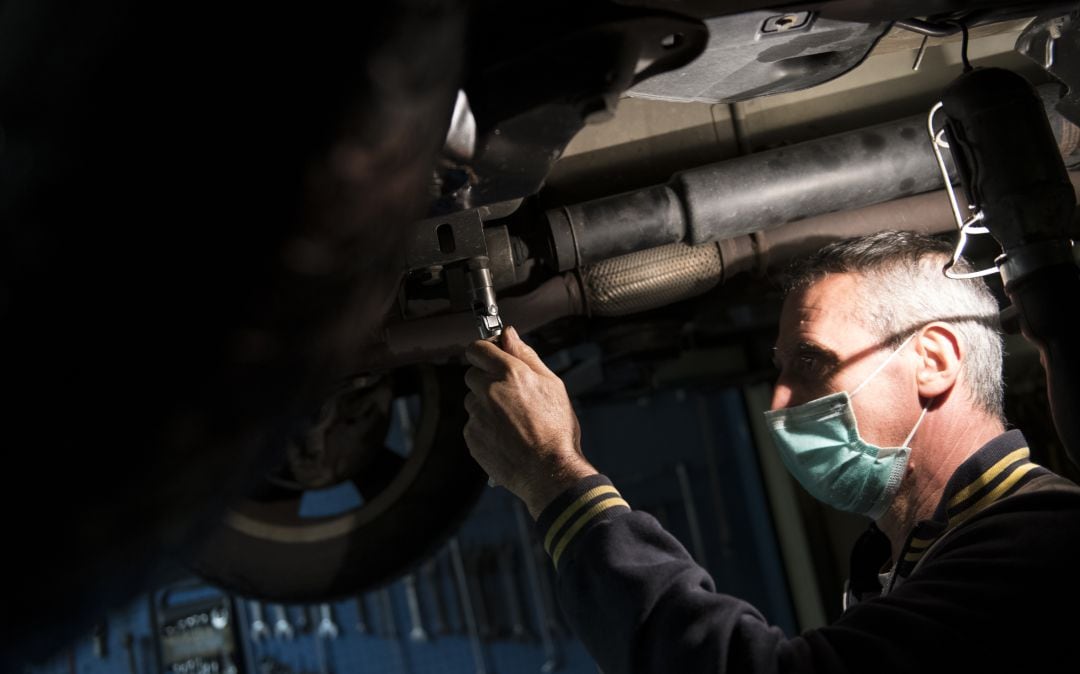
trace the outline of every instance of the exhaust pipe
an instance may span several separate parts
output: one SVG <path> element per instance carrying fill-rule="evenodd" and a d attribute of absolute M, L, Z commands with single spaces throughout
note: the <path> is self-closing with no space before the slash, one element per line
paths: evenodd
<path fill-rule="evenodd" d="M 550 210 L 545 214 L 551 237 L 551 265 L 561 273 L 632 252 L 681 242 L 696 245 L 772 229 L 803 218 L 900 199 L 944 187 L 928 138 L 925 113 L 891 122 L 763 152 L 677 173 L 665 184 Z M 1039 90 L 1066 166 L 1078 162 L 1077 128 L 1053 109 L 1060 95 L 1055 84 Z"/>
<path fill-rule="evenodd" d="M 857 209 L 814 217 L 772 229 L 696 246 L 680 243 L 631 253 L 553 277 L 528 294 L 500 300 L 500 310 L 507 322 L 524 334 L 564 317 L 580 315 L 619 316 L 647 310 L 702 294 L 742 272 L 765 275 L 777 272 L 797 257 L 811 253 L 828 242 L 895 228 L 935 235 L 956 229 L 946 193 L 942 190 Z M 360 366 L 361 371 L 386 370 L 413 363 L 439 361 L 460 356 L 465 347 L 477 338 L 475 320 L 470 311 L 392 323 L 383 328 L 378 343 L 364 346 Z M 1080 193 L 1080 171 L 1069 175 Z"/>

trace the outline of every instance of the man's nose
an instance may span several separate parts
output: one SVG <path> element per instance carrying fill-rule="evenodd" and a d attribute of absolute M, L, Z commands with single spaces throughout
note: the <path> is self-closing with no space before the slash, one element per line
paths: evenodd
<path fill-rule="evenodd" d="M 774 388 L 770 407 L 770 411 L 784 408 L 790 404 L 792 397 L 792 390 L 785 384 L 779 381 Z"/>

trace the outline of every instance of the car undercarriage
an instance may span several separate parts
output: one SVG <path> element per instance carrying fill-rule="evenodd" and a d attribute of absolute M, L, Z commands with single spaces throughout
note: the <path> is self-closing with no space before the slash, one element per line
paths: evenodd
<path fill-rule="evenodd" d="M 212 22 L 118 2 L 78 14 L 49 3 L 9 2 L 0 17 L 0 207 L 5 374 L 13 476 L 46 482 L 57 496 L 17 522 L 11 536 L 32 551 L 14 563 L 28 590 L 16 593 L 4 623 L 19 658 L 48 651 L 57 637 L 84 629 L 94 607 L 137 592 L 163 558 L 175 559 L 231 592 L 275 601 L 316 602 L 355 594 L 400 577 L 446 541 L 487 486 L 465 445 L 461 352 L 477 336 L 478 315 L 516 327 L 559 372 L 576 398 L 626 396 L 697 378 L 736 383 L 768 381 L 783 268 L 826 242 L 891 228 L 954 236 L 958 225 L 945 188 L 962 177 L 951 156 L 935 159 L 930 109 L 968 62 L 1020 72 L 1035 86 L 1069 178 L 1078 181 L 1080 31 L 1073 3 L 821 2 L 773 8 L 755 2 L 577 2 L 573 3 L 411 2 L 325 11 L 226 13 Z M 301 511 L 306 493 L 342 485 L 358 497 L 339 512 L 310 516 Z M 1042 391 L 1037 352 L 1016 343 L 1015 391 Z M 387 436 L 402 418 L 414 429 L 406 451 L 388 448 Z M 990 265 L 1002 247 L 986 236 L 965 252 Z M 1065 466 L 1064 450 L 1048 432 L 1046 460 Z M 1047 415 L 1028 395 L 1013 414 Z M 479 277 L 499 306 L 477 306 Z"/>

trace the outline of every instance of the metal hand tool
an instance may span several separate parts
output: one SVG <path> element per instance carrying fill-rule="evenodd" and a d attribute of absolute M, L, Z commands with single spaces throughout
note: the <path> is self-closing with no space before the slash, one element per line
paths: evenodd
<path fill-rule="evenodd" d="M 288 612 L 292 615 L 292 623 L 297 633 L 304 634 L 310 632 L 312 628 L 312 622 L 305 606 L 292 607 L 292 610 Z"/>
<path fill-rule="evenodd" d="M 230 616 L 228 608 L 223 606 L 214 606 L 210 612 L 210 623 L 213 628 L 217 630 L 222 630 L 228 627 L 230 620 Z"/>
<path fill-rule="evenodd" d="M 328 603 L 322 603 L 318 605 L 319 619 L 317 630 L 318 637 L 336 639 L 339 633 L 339 629 L 333 618 L 332 606 Z"/>
<path fill-rule="evenodd" d="M 695 561 L 702 566 L 706 565 L 704 541 L 700 525 L 696 506 L 690 483 L 688 472 L 684 462 L 678 462 L 675 468 L 681 494 L 689 526 L 692 547 Z"/>
<path fill-rule="evenodd" d="M 144 670 L 143 674 L 158 674 L 160 668 L 158 658 L 157 652 L 153 638 L 149 636 L 141 636 L 139 639 L 139 650 L 144 666 Z"/>
<path fill-rule="evenodd" d="M 408 574 L 403 579 L 404 586 L 409 613 L 411 626 L 409 636 L 410 639 L 415 642 L 425 642 L 429 640 L 429 636 L 424 627 L 422 613 L 419 596 L 416 583 L 416 578 L 414 574 Z"/>
<path fill-rule="evenodd" d="M 712 499 L 712 511 L 716 525 L 717 540 L 719 541 L 722 556 L 727 558 L 732 556 L 732 528 L 720 484 L 720 471 L 717 448 L 713 432 L 712 419 L 706 398 L 700 394 L 696 396 L 696 412 L 706 464 L 707 471 Z"/>
<path fill-rule="evenodd" d="M 524 618 L 515 571 L 515 557 L 513 547 L 507 544 L 500 546 L 496 560 L 500 577 L 502 593 L 505 602 L 510 625 L 510 632 L 513 639 L 520 640 L 525 640 L 531 637 Z"/>
<path fill-rule="evenodd" d="M 295 636 L 293 627 L 289 621 L 286 611 L 285 606 L 281 604 L 273 604 L 272 607 L 275 617 L 274 626 L 273 630 L 275 639 L 279 639 L 292 640 Z"/>
<path fill-rule="evenodd" d="M 355 597 L 355 599 L 357 610 L 357 618 L 356 629 L 359 634 L 368 634 L 370 631 L 366 602 L 364 595 L 360 594 Z"/>
<path fill-rule="evenodd" d="M 129 674 L 138 674 L 137 662 L 134 645 L 135 641 L 133 633 L 129 631 L 124 634 L 121 643 L 126 653 Z"/>
<path fill-rule="evenodd" d="M 477 631 L 481 639 L 490 639 L 493 635 L 493 630 L 490 618 L 491 614 L 488 608 L 483 587 L 480 552 L 473 550 L 465 552 L 464 560 L 466 575 L 466 585 L 473 608 Z"/>
<path fill-rule="evenodd" d="M 483 648 L 477 626 L 467 579 L 464 562 L 457 538 L 451 538 L 448 547 L 465 623 L 473 655 L 476 674 L 486 674 Z"/>
<path fill-rule="evenodd" d="M 563 616 L 556 593 L 555 586 L 557 584 L 556 573 L 550 559 L 538 541 L 533 542 L 533 555 L 537 565 L 540 586 L 547 613 L 547 624 L 553 636 L 562 637 L 569 634 L 569 630 L 563 621 Z"/>
<path fill-rule="evenodd" d="M 471 308 L 477 321 L 477 325 L 481 339 L 488 340 L 496 340 L 502 333 L 504 328 L 496 300 L 490 268 L 490 259 L 486 256 L 477 256 L 469 260 L 467 264 Z"/>
<path fill-rule="evenodd" d="M 534 547 L 524 507 L 519 501 L 514 500 L 515 521 L 526 572 L 536 611 L 536 616 L 543 652 L 545 659 L 540 670 L 545 674 L 556 671 L 561 665 L 561 659 L 551 632 L 544 590 L 541 586 L 541 577 L 533 551 Z"/>
<path fill-rule="evenodd" d="M 447 547 L 447 563 L 449 566 L 449 577 L 451 581 L 452 588 L 452 601 L 450 605 L 453 609 L 453 624 L 456 630 L 462 634 L 466 634 L 468 630 L 463 601 L 456 583 L 456 573 L 449 547 Z"/>
<path fill-rule="evenodd" d="M 333 668 L 323 640 L 324 638 L 322 634 L 319 634 L 312 640 L 316 658 L 317 670 L 319 674 L 332 674 Z M 336 626 L 333 628 L 336 630 Z"/>
<path fill-rule="evenodd" d="M 108 641 L 108 628 L 107 619 L 103 618 L 94 625 L 92 636 L 92 648 L 94 656 L 99 659 L 104 659 L 109 656 Z"/>
<path fill-rule="evenodd" d="M 448 631 L 448 627 L 441 586 L 441 580 L 436 573 L 437 558 L 433 558 L 421 567 L 421 578 L 427 589 L 427 593 L 431 600 L 430 624 L 435 635 L 445 635 Z"/>
<path fill-rule="evenodd" d="M 381 624 L 383 628 L 383 636 L 390 639 L 398 639 L 398 634 L 396 620 L 396 616 L 393 608 L 393 604 L 389 589 L 385 587 L 378 591 L 377 596 L 378 603 L 381 613 Z"/>
<path fill-rule="evenodd" d="M 270 636 L 270 630 L 264 618 L 261 603 L 252 599 L 249 603 L 249 611 L 251 615 L 251 621 L 250 636 L 252 640 L 257 642 Z"/>

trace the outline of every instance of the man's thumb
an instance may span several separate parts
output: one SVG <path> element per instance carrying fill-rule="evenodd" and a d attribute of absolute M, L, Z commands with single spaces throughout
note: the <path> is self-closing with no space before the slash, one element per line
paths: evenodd
<path fill-rule="evenodd" d="M 511 355 L 526 363 L 530 368 L 539 373 L 544 374 L 551 372 L 542 361 L 536 352 L 522 340 L 514 327 L 510 326 L 504 332 L 501 340 L 503 349 Z"/>

